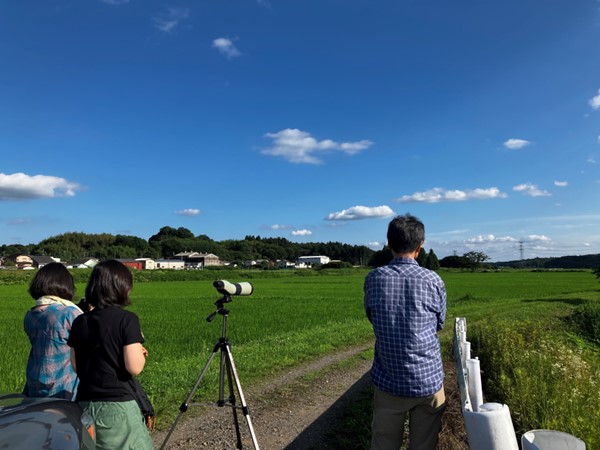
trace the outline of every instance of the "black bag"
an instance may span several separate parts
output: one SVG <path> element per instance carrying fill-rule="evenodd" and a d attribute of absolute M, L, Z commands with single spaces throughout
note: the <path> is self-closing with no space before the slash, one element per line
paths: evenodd
<path fill-rule="evenodd" d="M 145 423 L 149 431 L 154 431 L 156 422 L 154 409 L 148 397 L 143 388 L 137 379 L 132 377 L 129 381 L 129 385 L 133 393 L 134 397 L 138 404 L 142 413 Z"/>

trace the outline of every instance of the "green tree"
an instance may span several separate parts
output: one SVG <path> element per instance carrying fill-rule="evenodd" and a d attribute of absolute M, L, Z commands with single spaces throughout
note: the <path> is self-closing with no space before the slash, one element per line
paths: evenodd
<path fill-rule="evenodd" d="M 425 250 L 421 246 L 421 248 L 418 255 L 416 259 L 417 263 L 422 267 L 426 267 L 427 263 L 427 258 L 428 256 Z"/>
<path fill-rule="evenodd" d="M 439 262 L 441 267 L 450 268 L 464 268 L 468 267 L 469 262 L 463 256 L 453 255 L 442 258 Z"/>
<path fill-rule="evenodd" d="M 176 229 L 172 227 L 167 226 L 160 228 L 159 233 L 154 235 L 149 238 L 149 243 L 151 244 L 154 242 L 160 241 L 164 239 L 171 238 L 189 239 L 194 238 L 193 233 L 189 230 L 183 227 L 178 228 Z"/>
<path fill-rule="evenodd" d="M 374 252 L 374 253 L 369 260 L 369 266 L 374 267 L 379 267 L 384 266 L 388 264 L 392 261 L 393 257 L 392 251 L 389 247 L 385 246 L 382 250 Z"/>
<path fill-rule="evenodd" d="M 431 270 L 436 271 L 440 268 L 440 263 L 435 253 L 434 253 L 433 249 L 430 249 L 427 258 L 426 268 Z"/>
<path fill-rule="evenodd" d="M 468 262 L 468 267 L 474 270 L 483 266 L 483 263 L 489 259 L 489 256 L 483 252 L 472 251 L 464 254 L 463 256 Z"/>
<path fill-rule="evenodd" d="M 135 236 L 121 235 L 117 235 L 115 238 L 114 245 L 119 246 L 125 248 L 129 248 L 133 250 L 133 252 L 127 251 L 128 254 L 132 254 L 132 257 L 142 257 L 155 258 L 158 256 L 158 252 L 149 245 L 149 242 L 141 238 Z"/>

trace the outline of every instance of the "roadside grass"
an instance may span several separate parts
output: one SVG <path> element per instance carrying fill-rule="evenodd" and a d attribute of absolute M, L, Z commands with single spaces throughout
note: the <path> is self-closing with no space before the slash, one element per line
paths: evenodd
<path fill-rule="evenodd" d="M 573 435 L 585 441 L 588 448 L 596 448 L 600 442 L 600 408 L 600 392 L 597 378 L 600 362 L 598 347 L 593 351 L 590 347 L 582 348 L 560 328 L 565 325 L 558 320 L 552 321 L 526 320 L 519 322 L 500 320 L 493 320 L 485 324 L 479 324 L 471 335 L 474 350 L 481 360 L 482 370 L 485 374 L 484 392 L 488 397 L 509 405 L 517 435 L 533 429 L 546 429 L 562 431 Z"/>
<path fill-rule="evenodd" d="M 186 398 L 221 334 L 223 317 L 219 316 L 209 323 L 206 318 L 217 309 L 213 303 L 221 297 L 212 286 L 212 280 L 226 278 L 233 282 L 251 280 L 255 292 L 249 297 L 234 297 L 225 307 L 230 310 L 227 320 L 227 333 L 241 381 L 244 386 L 256 383 L 299 363 L 372 339 L 372 330 L 363 313 L 362 287 L 366 270 L 301 275 L 279 271 L 267 271 L 262 279 L 259 271 L 246 275 L 222 272 L 204 273 L 205 280 L 165 281 L 140 280 L 134 285 L 131 310 L 139 315 L 150 356 L 140 379 L 157 410 L 159 427 L 166 428 L 178 412 L 179 405 Z M 573 365 L 581 360 L 595 367 L 588 359 L 592 359 L 597 346 L 581 335 L 568 319 L 574 310 L 590 301 L 600 303 L 599 284 L 590 271 L 553 272 L 506 271 L 482 273 L 440 271 L 448 291 L 448 311 L 445 328 L 440 335 L 444 357 L 448 359 L 454 318 L 466 316 L 469 329 L 468 340 L 473 331 L 491 321 L 504 321 L 506 351 L 516 348 L 509 338 L 522 321 L 536 320 L 546 325 L 538 332 L 545 342 L 539 349 L 551 363 Z M 25 283 L 12 283 L 0 287 L 0 391 L 21 391 L 24 382 L 29 343 L 23 329 L 23 316 L 32 303 Z M 352 409 L 348 421 L 350 430 L 359 430 L 348 440 L 355 443 L 370 421 L 370 399 Z M 196 394 L 199 400 L 216 399 L 218 371 L 216 358 Z M 579 359 L 570 361 L 559 359 L 557 352 L 565 352 L 566 347 L 553 347 L 558 344 L 578 348 L 590 345 L 591 350 L 577 353 Z M 503 370 L 508 371 L 517 361 L 501 355 L 490 355 L 489 359 L 500 358 Z M 489 400 L 507 403 L 512 409 L 522 401 L 518 397 L 508 400 L 498 397 Z M 586 395 L 593 386 L 581 384 L 580 391 Z M 587 415 L 581 419 L 591 427 L 595 425 Z M 84 293 L 84 284 L 78 282 L 77 293 Z M 522 429 L 532 429 L 539 425 L 523 425 Z M 527 365 L 521 373 L 534 372 Z M 484 362 L 484 354 L 472 352 Z M 487 370 L 484 377 L 490 377 L 494 371 Z M 555 429 L 566 431 L 560 423 Z M 491 390 L 486 395 L 501 395 Z"/>

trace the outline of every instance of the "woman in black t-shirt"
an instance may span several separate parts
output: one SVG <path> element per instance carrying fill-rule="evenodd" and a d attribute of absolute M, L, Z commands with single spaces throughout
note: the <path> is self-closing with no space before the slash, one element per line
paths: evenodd
<path fill-rule="evenodd" d="M 147 352 L 143 346 L 144 339 L 140 329 L 139 319 L 134 313 L 124 310 L 123 306 L 130 305 L 129 294 L 133 285 L 132 275 L 128 268 L 116 260 L 108 260 L 95 265 L 86 288 L 86 300 L 91 310 L 75 319 L 68 342 L 71 349 L 71 360 L 80 379 L 77 400 L 92 417 L 96 426 L 96 450 L 133 449 L 138 450 L 153 449 L 153 445 L 138 405 L 128 384 L 129 379 L 140 374 L 144 368 Z"/>

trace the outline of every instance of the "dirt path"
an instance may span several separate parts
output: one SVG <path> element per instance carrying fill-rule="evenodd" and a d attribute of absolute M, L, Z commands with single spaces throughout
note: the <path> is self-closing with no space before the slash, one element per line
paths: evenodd
<path fill-rule="evenodd" d="M 243 375 L 240 374 L 244 395 L 250 410 L 250 416 L 258 444 L 262 450 L 335 450 L 348 449 L 348 445 L 340 446 L 330 431 L 343 425 L 344 412 L 354 403 L 360 401 L 362 405 L 371 394 L 371 385 L 368 373 L 371 362 L 357 356 L 371 345 L 366 345 L 345 350 L 291 370 L 264 384 L 247 388 L 243 384 Z M 236 438 L 231 407 L 201 406 L 191 406 L 178 423 L 165 448 L 170 449 L 191 449 L 216 450 L 236 448 Z M 446 366 L 446 391 L 448 405 L 440 438 L 439 450 L 460 450 L 467 449 L 454 371 L 451 363 Z M 242 436 L 243 448 L 254 449 L 248 425 L 240 413 L 240 428 Z M 160 449 L 166 436 L 166 431 L 153 433 L 155 448 Z M 357 444 L 356 449 L 363 449 L 363 444 Z"/>

